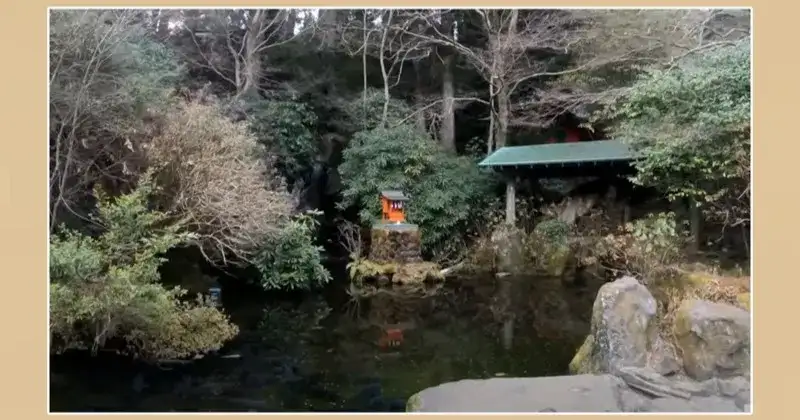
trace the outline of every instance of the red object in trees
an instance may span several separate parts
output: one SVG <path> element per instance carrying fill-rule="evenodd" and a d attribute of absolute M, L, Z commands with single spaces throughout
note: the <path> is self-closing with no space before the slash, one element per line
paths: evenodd
<path fill-rule="evenodd" d="M 383 336 L 379 339 L 378 344 L 381 348 L 396 347 L 402 343 L 403 339 L 403 331 L 397 328 L 394 328 L 385 330 Z"/>
<path fill-rule="evenodd" d="M 560 136 L 552 136 L 546 141 L 549 143 L 562 143 L 577 142 L 581 141 L 581 134 L 580 130 L 573 128 L 563 128 L 563 141 L 558 138 Z"/>

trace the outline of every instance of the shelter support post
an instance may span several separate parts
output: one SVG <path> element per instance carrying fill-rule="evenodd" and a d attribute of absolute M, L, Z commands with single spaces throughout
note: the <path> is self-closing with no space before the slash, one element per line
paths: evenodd
<path fill-rule="evenodd" d="M 623 218 L 622 222 L 623 226 L 627 225 L 630 221 L 631 217 L 631 207 L 630 202 L 626 200 L 623 207 Z"/>
<path fill-rule="evenodd" d="M 690 230 L 691 237 L 690 250 L 693 254 L 699 252 L 701 237 L 701 212 L 696 200 L 689 198 L 688 207 L 689 212 Z"/>
<path fill-rule="evenodd" d="M 511 225 L 515 225 L 515 203 L 516 183 L 516 179 L 512 176 L 508 176 L 506 179 L 506 224 Z"/>

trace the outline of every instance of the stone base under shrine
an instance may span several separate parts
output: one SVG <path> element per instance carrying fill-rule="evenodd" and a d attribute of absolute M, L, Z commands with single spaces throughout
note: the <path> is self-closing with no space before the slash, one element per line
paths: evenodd
<path fill-rule="evenodd" d="M 418 225 L 403 223 L 379 223 L 372 226 L 371 234 L 371 240 L 369 260 L 379 263 L 399 263 L 404 264 L 422 262 L 420 234 Z"/>

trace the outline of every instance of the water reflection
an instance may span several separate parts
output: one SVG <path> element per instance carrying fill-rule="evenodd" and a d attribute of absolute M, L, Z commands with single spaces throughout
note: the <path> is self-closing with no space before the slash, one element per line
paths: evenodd
<path fill-rule="evenodd" d="M 79 354 L 51 358 L 51 408 L 55 411 L 403 411 L 406 399 L 417 391 L 449 381 L 500 376 L 540 376 L 564 374 L 571 357 L 587 330 L 591 299 L 562 288 L 557 280 L 510 277 L 503 279 L 456 279 L 435 294 L 423 298 L 395 293 L 380 294 L 350 306 L 315 298 L 269 305 L 265 311 L 263 302 L 243 306 L 232 311 L 233 318 L 242 326 L 241 336 L 218 354 L 192 363 L 155 366 L 131 363 L 106 354 L 94 360 Z"/>

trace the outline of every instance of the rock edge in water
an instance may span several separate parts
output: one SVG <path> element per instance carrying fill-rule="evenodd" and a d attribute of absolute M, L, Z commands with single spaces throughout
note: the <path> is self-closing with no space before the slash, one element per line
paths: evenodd
<path fill-rule="evenodd" d="M 569 365 L 570 372 L 576 374 L 620 374 L 620 367 L 649 367 L 664 375 L 685 374 L 694 379 L 701 381 L 717 377 L 750 376 L 750 315 L 746 310 L 728 304 L 695 299 L 684 301 L 677 310 L 674 321 L 666 335 L 658 333 L 656 326 L 656 301 L 648 289 L 633 277 L 623 277 L 600 287 L 594 303 L 592 313 L 591 331 Z M 674 336 L 672 340 L 665 339 L 670 335 Z"/>
<path fill-rule="evenodd" d="M 604 285 L 599 291 L 593 306 L 591 332 L 571 362 L 570 371 L 576 375 L 532 378 L 498 378 L 452 382 L 423 390 L 408 399 L 406 411 L 433 412 L 736 412 L 750 411 L 750 317 L 746 310 L 731 305 L 700 300 L 685 301 L 678 310 L 673 329 L 680 355 L 675 355 L 656 329 L 657 303 L 650 291 L 635 278 L 627 276 Z"/>
<path fill-rule="evenodd" d="M 447 383 L 423 390 L 408 399 L 406 412 L 503 412 L 510 413 L 553 412 L 578 413 L 623 412 L 703 412 L 716 413 L 749 411 L 749 381 L 740 377 L 723 380 L 716 379 L 700 382 L 663 377 L 651 369 L 635 367 L 624 367 L 620 376 L 608 374 L 594 375 L 590 374 L 532 378 L 493 378 L 482 380 L 465 380 Z"/>

